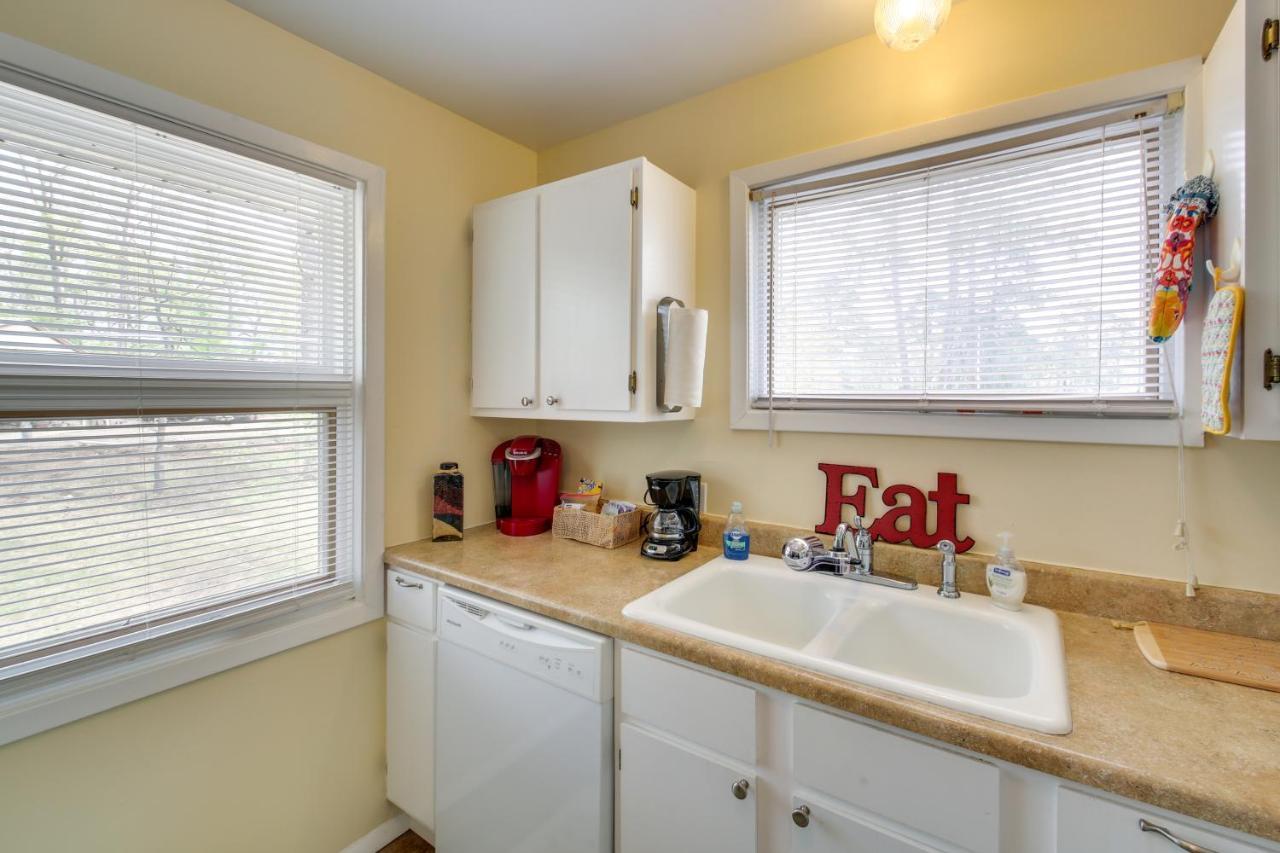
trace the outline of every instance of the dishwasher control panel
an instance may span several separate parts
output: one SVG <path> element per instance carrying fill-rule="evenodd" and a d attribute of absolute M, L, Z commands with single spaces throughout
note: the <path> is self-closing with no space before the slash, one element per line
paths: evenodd
<path fill-rule="evenodd" d="M 539 616 L 459 590 L 446 588 L 440 592 L 438 628 L 440 639 L 465 647 L 597 702 L 607 701 L 612 698 L 612 644 L 609 638 Z"/>

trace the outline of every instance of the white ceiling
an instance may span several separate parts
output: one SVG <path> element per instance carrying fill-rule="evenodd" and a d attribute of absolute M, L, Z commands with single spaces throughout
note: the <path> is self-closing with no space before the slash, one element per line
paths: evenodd
<path fill-rule="evenodd" d="M 870 33 L 874 0 L 231 0 L 237 5 L 508 137 L 535 148 L 543 148 Z"/>

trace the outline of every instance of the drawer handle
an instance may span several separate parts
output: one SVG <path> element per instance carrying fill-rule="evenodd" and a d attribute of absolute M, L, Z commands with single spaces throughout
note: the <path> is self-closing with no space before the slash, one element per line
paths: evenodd
<path fill-rule="evenodd" d="M 800 828 L 807 828 L 810 823 L 810 808 L 806 805 L 800 805 L 792 811 L 791 816 L 794 824 Z"/>
<path fill-rule="evenodd" d="M 747 797 L 750 786 L 748 779 L 739 779 L 732 784 L 731 789 L 733 796 L 737 799 L 742 800 Z"/>
<path fill-rule="evenodd" d="M 404 588 L 419 589 L 423 589 L 425 585 L 421 582 L 412 582 L 406 581 L 402 576 L 396 576 L 395 579 L 396 584 Z"/>
<path fill-rule="evenodd" d="M 1194 843 L 1183 840 L 1162 826 L 1140 818 L 1139 827 L 1142 832 L 1153 832 L 1163 837 L 1179 848 L 1187 853 L 1215 853 L 1209 849 Z"/>

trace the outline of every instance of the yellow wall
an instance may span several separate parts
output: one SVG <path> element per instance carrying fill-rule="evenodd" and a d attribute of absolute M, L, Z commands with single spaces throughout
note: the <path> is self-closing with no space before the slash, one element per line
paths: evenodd
<path fill-rule="evenodd" d="M 790 433 L 769 450 L 764 433 L 729 430 L 727 175 L 737 169 L 1207 52 L 1231 4 L 1229 0 L 1081 0 L 1072 4 L 1043 0 L 970 0 L 956 5 L 940 35 L 915 54 L 894 53 L 870 36 L 540 152 L 539 179 L 543 182 L 643 154 L 697 190 L 698 302 L 712 312 L 704 405 L 694 422 L 636 426 L 542 423 L 539 428 L 565 445 L 569 477 L 597 474 L 619 492 L 637 495 L 643 472 L 676 465 L 701 470 L 709 480 L 712 511 L 726 512 L 730 499 L 743 499 L 749 517 L 806 526 L 820 521 L 823 481 L 815 463 L 825 461 L 878 466 L 883 480 L 932 485 L 936 471 L 956 471 L 974 503 L 961 511 L 961 526 L 988 552 L 999 530 L 1016 530 L 1020 555 L 1030 559 L 1172 578 L 1182 577 L 1181 559 L 1169 549 L 1175 514 L 1175 450 L 1159 448 Z M 1192 530 L 1202 582 L 1280 592 L 1280 570 L 1269 538 L 1280 480 L 1280 445 L 1211 439 L 1204 449 L 1189 452 Z"/>
<path fill-rule="evenodd" d="M 392 544 L 425 536 L 430 508 L 428 474 L 443 458 L 461 461 L 468 476 L 468 524 L 492 519 L 487 453 L 516 424 L 474 421 L 467 414 L 469 275 L 468 217 L 473 203 L 528 187 L 536 178 L 534 153 L 315 47 L 222 0 L 2 0 L 0 30 L 387 168 L 387 541 Z M 384 629 L 377 623 L 0 748 L 0 849 L 19 851 L 322 851 L 339 849 L 393 814 L 383 797 Z"/>

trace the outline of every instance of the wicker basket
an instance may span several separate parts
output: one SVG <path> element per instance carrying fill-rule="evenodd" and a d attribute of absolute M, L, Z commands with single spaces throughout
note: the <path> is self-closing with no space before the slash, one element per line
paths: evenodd
<path fill-rule="evenodd" d="M 553 511 L 552 537 L 570 539 L 609 549 L 616 548 L 636 540 L 640 536 L 642 520 L 646 514 L 642 508 L 616 516 L 603 515 L 582 510 L 557 507 Z"/>

